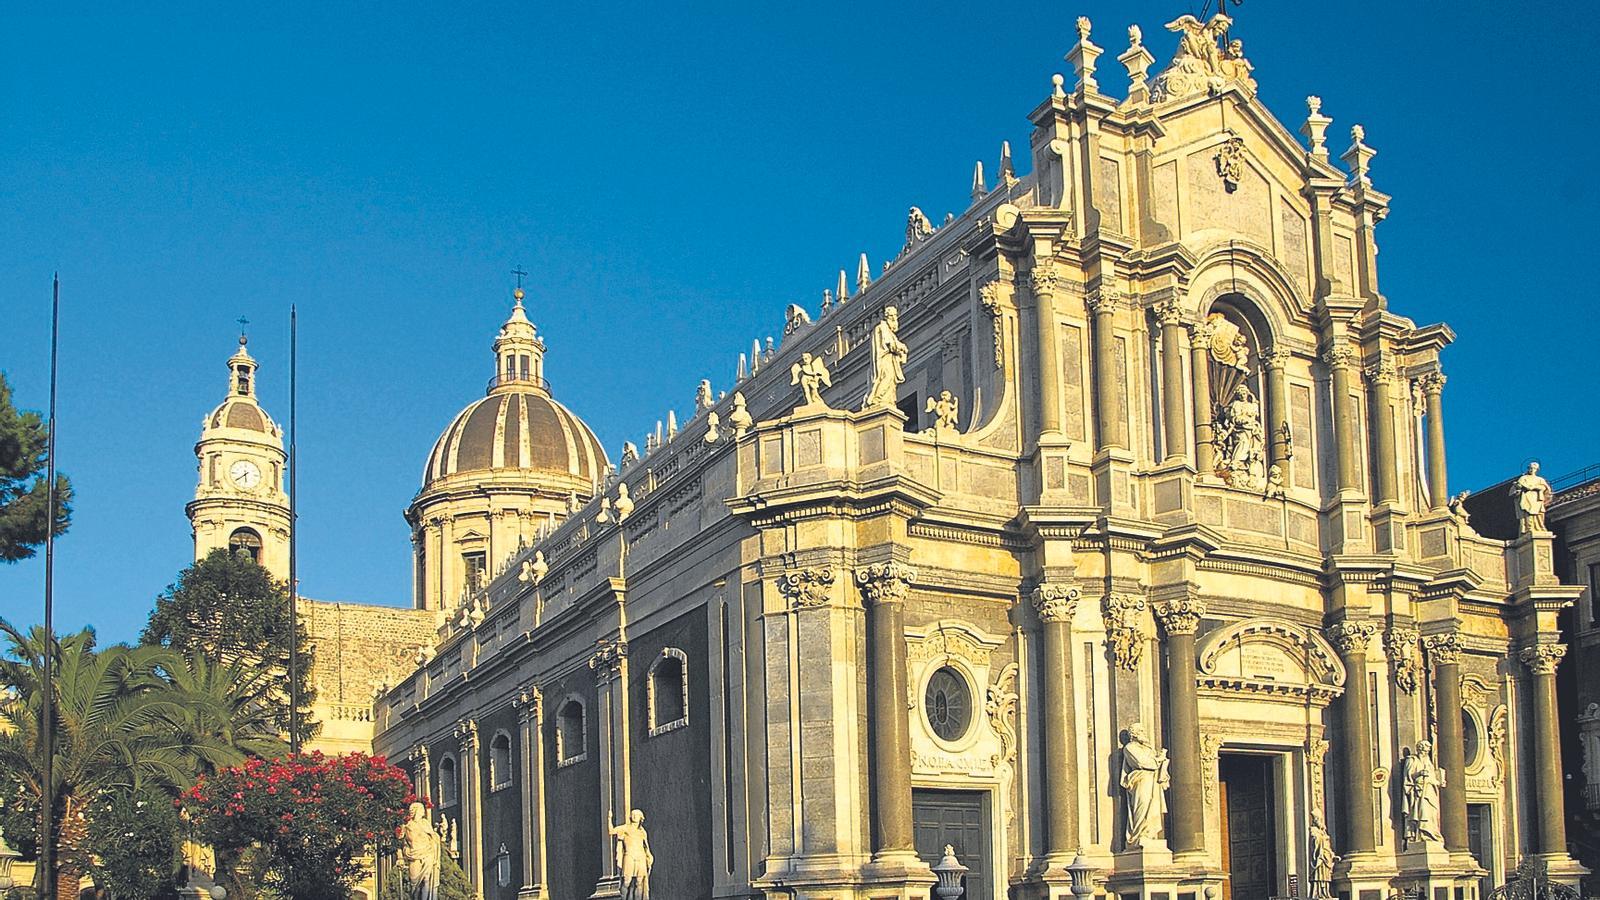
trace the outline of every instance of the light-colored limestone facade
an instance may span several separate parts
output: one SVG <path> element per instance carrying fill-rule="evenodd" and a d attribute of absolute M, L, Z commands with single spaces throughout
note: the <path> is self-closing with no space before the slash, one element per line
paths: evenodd
<path fill-rule="evenodd" d="M 376 749 L 408 765 L 482 897 L 579 899 L 623 894 L 612 830 L 640 809 L 654 851 L 653 890 L 682 897 L 927 898 L 944 843 L 968 866 L 967 898 L 1067 897 L 1076 855 L 1093 869 L 1094 890 L 1129 900 L 1241 900 L 1298 894 L 1376 900 L 1418 890 L 1431 900 L 1474 900 L 1531 856 L 1568 881 L 1581 870 L 1566 854 L 1552 675 L 1563 654 L 1555 617 L 1579 592 L 1555 578 L 1549 532 L 1484 539 L 1448 508 L 1441 355 L 1454 334 L 1396 313 L 1380 288 L 1375 230 L 1390 208 L 1359 125 L 1336 163 L 1316 97 L 1295 134 L 1259 101 L 1248 62 L 1221 20 L 1180 19 L 1178 53 L 1159 75 L 1136 27 L 1112 77 L 1082 18 L 1067 62 L 1030 115 L 1032 172 L 1020 174 L 1005 151 L 992 181 L 975 172 L 971 206 L 938 227 L 913 207 L 902 252 L 875 278 L 863 258 L 852 287 L 842 275 L 817 312 L 790 307 L 780 345 L 747 356 L 724 396 L 698 390 L 694 418 L 605 477 L 601 489 L 470 596 L 424 664 L 376 703 Z M 1336 860 L 1319 851 L 1325 821 Z"/>

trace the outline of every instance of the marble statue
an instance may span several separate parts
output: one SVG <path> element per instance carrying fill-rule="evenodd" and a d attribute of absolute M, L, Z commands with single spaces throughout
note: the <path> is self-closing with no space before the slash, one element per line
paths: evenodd
<path fill-rule="evenodd" d="M 811 323 L 811 319 L 803 307 L 796 304 L 792 304 L 787 307 L 785 318 L 785 335 L 793 334 Z"/>
<path fill-rule="evenodd" d="M 1262 485 L 1265 478 L 1265 435 L 1260 404 L 1247 385 L 1240 384 L 1235 390 L 1229 402 L 1221 408 L 1216 425 L 1216 442 L 1218 449 L 1218 473 L 1229 485 L 1248 489 Z"/>
<path fill-rule="evenodd" d="M 909 209 L 906 230 L 906 245 L 909 246 L 927 238 L 933 234 L 934 229 L 929 219 L 920 208 L 914 206 Z"/>
<path fill-rule="evenodd" d="M 411 900 L 437 900 L 443 841 L 430 821 L 427 808 L 422 802 L 413 802 L 409 808 L 409 817 L 401 832 L 402 843 L 401 856 L 404 862 L 409 885 Z"/>
<path fill-rule="evenodd" d="M 1231 24 L 1230 17 L 1219 13 L 1206 23 L 1201 23 L 1194 15 L 1184 15 L 1166 25 L 1167 30 L 1180 34 L 1179 46 L 1169 66 L 1157 79 L 1152 90 L 1153 99 L 1159 102 L 1172 98 L 1220 88 L 1235 69 L 1224 66 L 1224 53 L 1219 41 Z"/>
<path fill-rule="evenodd" d="M 549 567 L 542 551 L 536 551 L 533 560 L 524 560 L 519 573 L 518 580 L 523 583 L 537 585 L 543 578 L 548 571 Z"/>
<path fill-rule="evenodd" d="M 1441 842 L 1440 825 L 1440 795 L 1444 782 L 1444 774 L 1433 761 L 1431 742 L 1424 740 L 1417 743 L 1414 751 L 1403 753 L 1400 772 L 1404 799 L 1406 834 L 1408 841 Z"/>
<path fill-rule="evenodd" d="M 645 818 L 643 811 L 635 809 L 630 812 L 628 823 L 611 827 L 610 832 L 616 842 L 616 862 L 621 882 L 622 900 L 649 900 L 649 879 L 653 863 L 647 832 L 643 825 Z"/>
<path fill-rule="evenodd" d="M 710 411 L 707 416 L 707 430 L 703 439 L 707 443 L 716 443 L 720 438 L 719 428 L 720 424 L 720 418 L 715 411 Z"/>
<path fill-rule="evenodd" d="M 1145 728 L 1140 722 L 1127 727 L 1121 754 L 1121 771 L 1119 783 L 1123 790 L 1126 810 L 1125 845 L 1127 849 L 1137 848 L 1160 836 L 1165 808 L 1164 794 L 1170 783 L 1168 753 L 1149 744 Z"/>
<path fill-rule="evenodd" d="M 628 485 L 624 482 L 617 485 L 618 496 L 613 505 L 616 512 L 616 521 L 620 523 L 626 519 L 634 509 L 635 503 L 630 496 Z"/>
<path fill-rule="evenodd" d="M 1241 40 L 1235 39 L 1230 41 L 1222 52 L 1220 64 L 1223 76 L 1243 83 L 1253 91 L 1257 87 L 1256 82 L 1252 76 L 1253 66 L 1244 56 Z"/>
<path fill-rule="evenodd" d="M 696 409 L 701 410 L 708 409 L 713 406 L 715 402 L 712 391 L 711 384 L 709 379 L 702 379 L 700 382 L 696 392 Z"/>
<path fill-rule="evenodd" d="M 442 823 L 444 830 L 443 840 L 451 857 L 458 860 L 460 856 L 459 837 L 456 822 L 444 817 Z"/>
<path fill-rule="evenodd" d="M 1471 494 L 1471 490 L 1464 490 L 1451 497 L 1447 505 L 1450 513 L 1464 525 L 1470 525 L 1470 514 L 1464 505 L 1466 500 Z"/>
<path fill-rule="evenodd" d="M 1539 462 L 1530 462 L 1525 473 L 1515 479 L 1509 489 L 1515 502 L 1520 534 L 1546 531 L 1546 512 L 1553 492 L 1550 484 L 1538 474 L 1540 466 Z"/>
<path fill-rule="evenodd" d="M 743 436 L 753 424 L 753 419 L 746 407 L 746 400 L 741 392 L 736 391 L 733 396 L 732 407 L 729 416 L 729 423 L 734 429 L 736 439 Z"/>
<path fill-rule="evenodd" d="M 638 461 L 639 457 L 639 453 L 636 445 L 630 441 L 624 441 L 620 462 L 620 467 L 624 469 Z"/>
<path fill-rule="evenodd" d="M 1308 830 L 1311 871 L 1310 896 L 1315 900 L 1332 897 L 1331 886 L 1333 871 L 1337 858 L 1334 852 L 1331 837 L 1324 824 L 1321 812 L 1313 808 Z"/>
<path fill-rule="evenodd" d="M 1273 463 L 1268 470 L 1266 478 L 1265 498 L 1270 499 L 1286 499 L 1286 486 L 1282 466 Z"/>
<path fill-rule="evenodd" d="M 791 385 L 800 384 L 803 394 L 803 407 L 826 407 L 820 393 L 822 387 L 831 387 L 831 377 L 821 357 L 816 357 L 809 353 L 803 353 L 801 360 L 791 367 Z"/>
<path fill-rule="evenodd" d="M 897 338 L 898 322 L 898 312 L 894 306 L 884 308 L 882 319 L 874 329 L 871 336 L 871 349 L 872 353 L 870 385 L 862 406 L 863 411 L 883 407 L 893 407 L 896 402 L 897 387 L 904 381 L 903 367 L 908 355 L 908 347 Z"/>
<path fill-rule="evenodd" d="M 213 847 L 196 840 L 193 833 L 192 821 L 186 809 L 178 814 L 184 830 L 184 836 L 180 846 L 180 852 L 183 868 L 183 884 L 186 889 L 197 889 L 215 900 L 222 900 L 226 895 L 226 890 L 215 883 L 216 867 L 216 857 Z"/>
<path fill-rule="evenodd" d="M 929 397 L 927 401 L 926 411 L 935 415 L 934 431 L 951 431 L 956 430 L 959 412 L 959 401 L 947 390 L 942 390 L 937 398 Z"/>

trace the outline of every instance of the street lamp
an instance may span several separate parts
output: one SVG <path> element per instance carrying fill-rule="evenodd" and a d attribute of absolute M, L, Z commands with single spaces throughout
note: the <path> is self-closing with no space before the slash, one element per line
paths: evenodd
<path fill-rule="evenodd" d="M 9 846 L 4 839 L 3 827 L 0 827 L 0 890 L 10 889 L 15 886 L 12 870 L 14 861 L 19 858 L 20 854 Z"/>
<path fill-rule="evenodd" d="M 963 894 L 962 880 L 969 869 L 958 861 L 954 854 L 953 845 L 946 844 L 941 862 L 931 868 L 937 877 L 937 882 L 934 891 L 940 900 L 955 900 Z"/>

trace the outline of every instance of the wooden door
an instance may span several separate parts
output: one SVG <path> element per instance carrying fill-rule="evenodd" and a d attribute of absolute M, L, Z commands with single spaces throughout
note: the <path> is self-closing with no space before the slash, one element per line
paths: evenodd
<path fill-rule="evenodd" d="M 1224 842 L 1224 865 L 1230 875 L 1226 900 L 1267 900 L 1277 894 L 1277 827 L 1271 779 L 1272 771 L 1269 757 L 1223 754 L 1219 761 L 1219 779 L 1223 804 Z"/>
<path fill-rule="evenodd" d="M 958 860 L 969 869 L 965 879 L 964 900 L 989 900 L 991 893 L 991 837 L 986 822 L 983 793 L 968 791 L 914 790 L 913 795 L 913 816 L 916 852 L 921 859 L 931 866 L 937 865 L 942 858 L 945 844 L 951 845 Z"/>

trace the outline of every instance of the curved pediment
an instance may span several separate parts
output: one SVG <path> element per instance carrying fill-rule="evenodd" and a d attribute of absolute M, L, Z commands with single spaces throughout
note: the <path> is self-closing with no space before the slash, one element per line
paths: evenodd
<path fill-rule="evenodd" d="M 1198 649 L 1201 686 L 1223 690 L 1286 695 L 1326 700 L 1341 694 L 1347 672 L 1332 646 L 1316 631 L 1279 619 L 1257 618 L 1229 624 L 1211 631 L 1201 639 Z"/>

